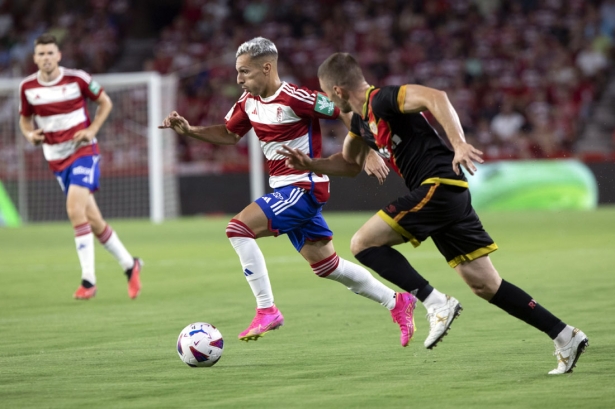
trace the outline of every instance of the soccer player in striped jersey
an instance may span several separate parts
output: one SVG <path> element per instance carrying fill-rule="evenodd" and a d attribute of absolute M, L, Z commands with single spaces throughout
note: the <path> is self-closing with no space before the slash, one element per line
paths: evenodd
<path fill-rule="evenodd" d="M 99 151 L 95 136 L 112 110 L 112 102 L 101 86 L 83 71 L 60 67 L 61 54 L 55 36 L 45 33 L 34 41 L 34 61 L 38 68 L 37 72 L 25 78 L 20 85 L 20 128 L 26 139 L 34 145 L 41 145 L 45 158 L 66 196 L 66 207 L 68 216 L 74 228 L 76 248 L 82 271 L 81 284 L 73 295 L 75 299 L 86 300 L 96 296 L 96 282 L 94 256 L 94 234 L 100 242 L 117 260 L 127 276 L 129 298 L 137 298 L 141 288 L 140 277 L 141 261 L 131 256 L 110 226 L 104 221 L 93 194 L 99 187 Z M 91 122 L 87 110 L 86 97 L 99 105 L 94 118 Z"/>
<path fill-rule="evenodd" d="M 546 334 L 554 341 L 559 365 L 548 374 L 570 373 L 588 343 L 586 335 L 577 328 L 565 324 L 521 289 L 501 278 L 488 255 L 498 247 L 485 230 L 471 204 L 470 194 L 462 166 L 472 174 L 477 170 L 473 161 L 482 162 L 481 152 L 466 142 L 458 116 L 445 93 L 435 89 L 411 84 L 378 88 L 368 84 L 357 61 L 348 53 L 335 53 L 322 63 L 318 72 L 321 87 L 343 112 L 353 112 L 350 131 L 344 142 L 343 152 L 324 159 L 312 159 L 290 145 L 279 152 L 288 158 L 287 165 L 296 170 L 305 170 L 343 176 L 352 176 L 358 173 L 367 152 L 378 149 L 390 158 L 392 166 L 405 181 L 410 193 L 388 204 L 362 226 L 352 239 L 351 250 L 357 259 L 403 289 L 417 293 L 417 297 L 426 304 L 431 325 L 452 319 L 453 309 L 446 307 L 452 299 L 432 300 L 433 291 L 424 279 L 393 246 L 408 242 L 416 247 L 430 236 L 448 263 L 464 280 L 476 295 Z M 428 109 L 443 127 L 454 151 L 447 148 L 421 113 Z M 424 345 L 429 348 L 429 336 Z"/>
<path fill-rule="evenodd" d="M 253 128 L 260 142 L 270 173 L 270 186 L 275 190 L 251 203 L 228 223 L 226 234 L 239 257 L 243 272 L 256 299 L 257 313 L 250 325 L 237 337 L 242 341 L 256 340 L 269 331 L 280 327 L 284 321 L 282 314 L 276 307 L 264 257 L 256 242 L 258 238 L 286 234 L 296 249 L 310 265 L 317 276 L 339 282 L 352 291 L 381 304 L 389 309 L 394 321 L 399 324 L 401 331 L 400 339 L 402 346 L 406 347 L 414 332 L 413 310 L 417 299 L 410 293 L 397 293 L 374 278 L 365 268 L 343 259 L 336 254 L 332 241 L 332 233 L 320 212 L 329 197 L 329 180 L 327 176 L 307 171 L 296 171 L 285 167 L 285 158 L 276 152 L 282 144 L 288 144 L 315 158 L 321 155 L 321 138 L 319 118 L 338 118 L 340 112 L 325 95 L 281 81 L 277 71 L 277 49 L 269 39 L 257 37 L 241 45 L 236 54 L 237 82 L 245 91 L 227 115 L 225 124 L 204 127 L 192 126 L 176 112 L 172 112 L 163 122 L 161 128 L 173 128 L 176 132 L 210 143 L 225 145 L 236 144 L 243 135 Z"/>

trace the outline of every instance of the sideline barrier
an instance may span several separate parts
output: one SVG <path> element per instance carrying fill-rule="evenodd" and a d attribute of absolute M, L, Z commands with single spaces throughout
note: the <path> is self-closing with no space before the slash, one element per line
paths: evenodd
<path fill-rule="evenodd" d="M 584 164 L 577 160 L 538 160 L 534 161 L 503 161 L 478 165 L 478 172 L 473 176 L 466 172 L 469 182 L 473 206 L 479 210 L 515 210 L 530 209 L 553 210 L 588 210 L 596 208 L 598 200 L 598 192 L 596 180 L 590 169 Z"/>
<path fill-rule="evenodd" d="M 19 215 L 16 209 L 4 187 L 1 181 L 0 184 L 0 227 L 4 226 L 13 227 L 17 227 L 21 225 L 21 220 Z"/>

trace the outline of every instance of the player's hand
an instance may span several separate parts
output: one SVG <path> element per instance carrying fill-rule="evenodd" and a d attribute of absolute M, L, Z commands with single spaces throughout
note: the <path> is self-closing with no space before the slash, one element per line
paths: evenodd
<path fill-rule="evenodd" d="M 172 129 L 179 134 L 184 135 L 188 133 L 190 129 L 190 125 L 186 119 L 181 116 L 175 111 L 173 111 L 163 120 L 162 125 L 157 128 L 162 129 Z"/>
<path fill-rule="evenodd" d="M 376 177 L 380 185 L 383 184 L 390 170 L 386 163 L 381 156 L 377 154 L 375 150 L 370 150 L 370 152 L 367 156 L 365 161 L 364 168 L 365 172 L 370 176 Z"/>
<path fill-rule="evenodd" d="M 33 145 L 37 146 L 41 144 L 44 140 L 44 136 L 43 131 L 42 129 L 38 129 L 33 131 L 29 132 L 25 135 L 27 140 Z"/>
<path fill-rule="evenodd" d="M 85 128 L 87 129 L 83 129 L 76 132 L 73 138 L 73 139 L 77 145 L 83 142 L 89 143 L 93 140 L 96 134 L 96 132 L 89 128 Z"/>
<path fill-rule="evenodd" d="M 484 161 L 481 156 L 483 152 L 475 148 L 471 145 L 467 143 L 462 143 L 464 144 L 458 146 L 455 150 L 455 153 L 453 161 L 453 168 L 454 172 L 458 175 L 460 174 L 459 165 L 462 165 L 472 176 L 477 170 L 473 162 L 483 163 Z"/>
<path fill-rule="evenodd" d="M 309 156 L 300 150 L 292 148 L 286 145 L 282 145 L 282 149 L 277 150 L 276 153 L 285 157 L 286 157 L 286 166 L 292 169 L 299 170 L 311 170 L 310 167 L 312 160 Z"/>

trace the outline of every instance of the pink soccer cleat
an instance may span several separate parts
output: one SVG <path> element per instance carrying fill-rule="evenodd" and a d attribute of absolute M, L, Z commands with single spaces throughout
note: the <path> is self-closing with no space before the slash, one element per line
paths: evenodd
<path fill-rule="evenodd" d="M 73 297 L 78 300 L 88 300 L 96 295 L 96 286 L 93 286 L 89 288 L 87 288 L 82 285 L 80 285 L 74 294 Z"/>
<path fill-rule="evenodd" d="M 128 294 L 131 299 L 135 299 L 139 295 L 141 290 L 140 273 L 142 267 L 144 263 L 141 259 L 135 257 L 133 267 L 124 273 L 129 277 L 128 284 Z"/>
<path fill-rule="evenodd" d="M 413 314 L 417 300 L 415 296 L 409 293 L 396 293 L 396 304 L 391 313 L 394 322 L 398 323 L 401 331 L 400 340 L 402 347 L 406 347 L 412 338 L 415 330 L 414 318 Z"/>
<path fill-rule="evenodd" d="M 259 338 L 267 333 L 268 331 L 277 329 L 284 324 L 284 319 L 282 313 L 274 306 L 268 308 L 256 309 L 257 313 L 250 325 L 247 329 L 238 335 L 239 340 L 248 341 L 252 340 L 256 341 Z"/>

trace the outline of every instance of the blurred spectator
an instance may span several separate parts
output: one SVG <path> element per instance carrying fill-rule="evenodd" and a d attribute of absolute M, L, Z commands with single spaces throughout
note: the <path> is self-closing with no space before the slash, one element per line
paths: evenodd
<path fill-rule="evenodd" d="M 591 115 L 593 104 L 605 87 L 615 30 L 615 0 L 355 0 L 298 2 L 290 0 L 184 0 L 180 13 L 167 19 L 172 22 L 157 33 L 158 41 L 143 69 L 176 74 L 181 78 L 179 109 L 195 124 L 207 125 L 221 122 L 240 94 L 234 67 L 236 46 L 259 34 L 274 40 L 280 51 L 280 75 L 286 81 L 318 90 L 317 67 L 333 51 L 346 51 L 355 55 L 362 65 L 368 82 L 381 86 L 405 83 L 417 83 L 445 90 L 458 112 L 468 139 L 478 144 L 488 158 L 570 157 L 576 139 Z M 35 70 L 31 60 L 33 38 L 47 30 L 62 38 L 63 65 L 96 73 L 108 71 L 116 62 L 130 26 L 136 0 L 32 0 L 28 2 L 0 0 L 0 76 L 25 76 Z M 180 139 L 179 146 L 180 162 L 190 169 L 245 170 L 247 166 L 245 143 L 238 148 L 214 148 L 190 139 Z M 347 131 L 338 126 L 323 125 L 325 150 L 337 150 Z"/>
<path fill-rule="evenodd" d="M 117 59 L 129 20 L 130 10 L 130 0 L 91 0 L 87 1 L 69 0 L 60 1 L 46 0 L 33 0 L 24 2 L 6 1 L 0 2 L 0 76 L 23 77 L 35 71 L 35 67 L 32 61 L 34 39 L 44 32 L 50 32 L 59 40 L 63 54 L 62 65 L 71 68 L 77 67 L 91 73 L 105 73 Z"/>
<path fill-rule="evenodd" d="M 317 89 L 316 67 L 333 51 L 346 51 L 355 55 L 363 66 L 368 82 L 381 86 L 411 82 L 439 88 L 447 92 L 460 117 L 468 138 L 483 149 L 487 158 L 515 158 L 569 156 L 577 136 L 591 112 L 592 105 L 602 88 L 615 29 L 615 1 L 549 0 L 510 1 L 506 0 L 358 0 L 298 2 L 288 0 L 218 1 L 185 0 L 180 24 L 175 23 L 163 30 L 152 60 L 146 66 L 164 73 L 174 71 L 181 76 L 187 114 L 201 125 L 220 123 L 239 95 L 234 68 L 234 52 L 239 44 L 260 34 L 276 42 L 280 52 L 280 68 L 282 79 Z M 208 161 L 199 152 L 211 158 L 211 149 L 196 141 L 181 140 L 182 161 Z M 337 150 L 347 131 L 323 123 L 325 150 Z"/>

